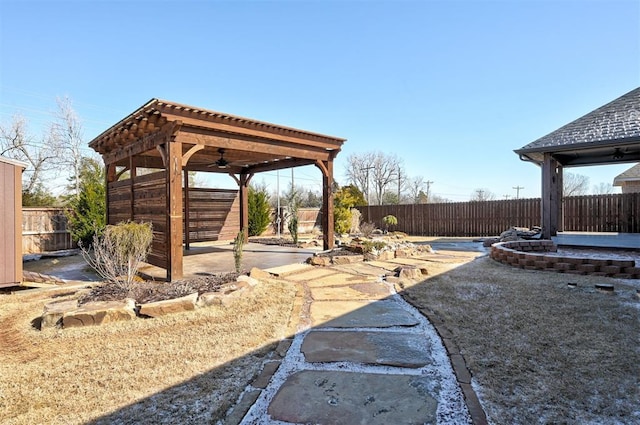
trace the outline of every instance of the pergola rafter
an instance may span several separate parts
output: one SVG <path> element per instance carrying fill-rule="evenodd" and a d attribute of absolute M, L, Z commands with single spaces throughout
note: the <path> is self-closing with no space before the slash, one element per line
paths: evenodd
<path fill-rule="evenodd" d="M 184 201 L 183 190 L 188 184 L 187 173 L 193 171 L 223 173 L 231 175 L 239 186 L 240 200 L 240 229 L 246 232 L 248 227 L 248 186 L 252 177 L 257 173 L 314 164 L 321 170 L 323 182 L 323 244 L 326 250 L 334 245 L 332 188 L 333 182 L 333 162 L 345 139 L 310 132 L 157 99 L 153 99 L 91 141 L 88 145 L 101 154 L 107 168 L 108 198 L 119 200 L 118 208 L 107 205 L 109 223 L 112 215 L 122 217 L 122 198 L 129 196 L 131 221 L 137 216 L 152 217 L 162 234 L 154 242 L 150 263 L 166 268 L 168 280 L 182 277 L 183 212 L 188 217 L 188 200 Z M 140 184 L 135 183 L 138 168 L 162 169 L 162 184 L 165 194 L 159 189 L 160 179 L 147 178 Z M 126 169 L 130 174 L 130 188 L 109 198 L 109 188 L 122 191 L 123 184 L 115 185 Z M 158 207 L 142 207 L 146 190 L 149 194 L 146 198 L 162 199 L 164 216 L 160 219 Z M 216 162 L 223 156 L 226 164 L 221 168 Z"/>

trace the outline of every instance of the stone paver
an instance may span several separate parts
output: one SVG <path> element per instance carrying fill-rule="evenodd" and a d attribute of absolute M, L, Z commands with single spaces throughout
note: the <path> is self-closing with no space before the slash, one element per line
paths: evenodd
<path fill-rule="evenodd" d="M 281 277 L 296 273 L 301 272 L 312 269 L 313 267 L 307 264 L 289 264 L 291 265 L 286 265 L 269 268 L 264 270 L 275 276 Z"/>
<path fill-rule="evenodd" d="M 314 267 L 309 270 L 302 272 L 287 276 L 287 280 L 296 281 L 294 282 L 308 281 L 313 280 L 332 275 L 338 273 L 332 268 L 326 268 Z"/>
<path fill-rule="evenodd" d="M 403 424 L 435 424 L 437 401 L 431 394 L 433 385 L 429 378 L 421 376 L 379 374 L 327 371 L 302 371 L 291 375 L 275 396 L 269 407 L 268 412 L 273 419 L 294 423 L 333 424 L 353 425 L 358 424 L 374 425 Z"/>
<path fill-rule="evenodd" d="M 308 362 L 320 363 L 333 362 L 349 362 L 384 365 L 412 368 L 418 368 L 429 364 L 432 360 L 429 354 L 429 347 L 423 336 L 416 333 L 405 332 L 341 331 L 311 331 L 304 339 L 301 350 Z"/>
<path fill-rule="evenodd" d="M 317 301 L 324 300 L 343 300 L 362 299 L 378 300 L 386 298 L 392 295 L 389 290 L 389 289 L 382 285 L 374 283 L 359 283 L 346 286 L 324 287 L 314 287 L 310 289 L 313 300 Z"/>
<path fill-rule="evenodd" d="M 319 287 L 330 286 L 343 285 L 357 281 L 361 280 L 359 276 L 354 276 L 353 274 L 343 273 L 334 273 L 320 278 L 309 281 L 308 284 L 309 287 Z"/>
<path fill-rule="evenodd" d="M 405 309 L 400 306 L 397 302 L 391 300 L 371 301 L 316 301 L 311 306 L 311 318 L 313 326 L 323 328 L 335 327 L 336 328 L 353 328 L 357 327 L 374 328 L 380 328 L 400 326 L 415 326 L 420 322 Z"/>
<path fill-rule="evenodd" d="M 260 377 L 244 391 L 256 401 L 248 410 L 244 399 L 242 411 L 248 411 L 240 423 L 245 425 L 288 424 L 461 424 L 482 423 L 471 419 L 463 397 L 474 390 L 466 383 L 471 380 L 461 355 L 457 351 L 453 369 L 438 333 L 428 321 L 396 294 L 389 280 L 400 264 L 419 272 L 426 262 L 411 258 L 404 258 L 399 261 L 382 261 L 302 268 L 283 278 L 298 286 L 299 306 L 293 310 L 298 319 L 297 332 L 281 362 L 267 362 Z M 239 415 L 239 410 L 233 410 L 228 419 L 235 424 Z M 465 373 L 462 380 L 456 379 L 454 369 Z M 477 402 L 472 408 L 482 410 Z"/>

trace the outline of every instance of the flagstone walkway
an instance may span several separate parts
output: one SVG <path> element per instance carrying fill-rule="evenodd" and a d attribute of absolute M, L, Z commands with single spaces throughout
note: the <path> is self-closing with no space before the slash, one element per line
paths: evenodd
<path fill-rule="evenodd" d="M 226 418 L 225 424 L 470 424 L 483 424 L 484 415 L 470 386 L 468 372 L 463 364 L 454 361 L 454 367 L 436 330 L 423 315 L 403 300 L 383 277 L 402 263 L 420 268 L 420 259 L 398 259 L 386 262 L 348 264 L 343 266 L 315 267 L 299 264 L 274 269 L 269 272 L 299 285 L 299 296 L 294 315 L 299 318 L 292 332 L 296 335 L 283 347 L 279 347 L 283 359 L 265 363 L 263 374 L 246 389 L 239 402 Z M 461 383 L 454 370 L 462 368 L 458 375 L 466 375 Z M 473 403 L 468 409 L 465 398 Z"/>

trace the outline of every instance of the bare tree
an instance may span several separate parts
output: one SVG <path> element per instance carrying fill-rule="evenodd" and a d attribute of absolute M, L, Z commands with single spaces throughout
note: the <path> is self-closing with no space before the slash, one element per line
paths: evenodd
<path fill-rule="evenodd" d="M 481 188 L 477 188 L 471 196 L 469 201 L 489 201 L 494 200 L 496 199 L 496 195 L 494 193 L 487 189 Z"/>
<path fill-rule="evenodd" d="M 426 185 L 422 176 L 416 176 L 418 177 L 408 178 L 407 189 L 410 200 L 414 203 L 420 203 L 421 197 L 425 195 L 425 189 Z"/>
<path fill-rule="evenodd" d="M 610 194 L 614 193 L 614 187 L 613 185 L 609 183 L 602 182 L 597 185 L 594 185 L 592 191 L 593 194 Z"/>
<path fill-rule="evenodd" d="M 563 184 L 563 197 L 575 196 L 579 196 L 586 195 L 589 189 L 589 177 L 584 175 L 571 173 L 567 172 L 568 173 L 563 173 L 562 186 Z"/>
<path fill-rule="evenodd" d="M 55 144 L 59 147 L 60 157 L 60 164 L 67 167 L 72 171 L 71 180 L 73 184 L 74 195 L 78 196 L 80 192 L 80 171 L 83 154 L 82 148 L 84 146 L 82 125 L 72 106 L 72 101 L 67 97 L 56 99 L 57 105 L 56 119 L 52 126 L 52 132 L 55 139 Z"/>
<path fill-rule="evenodd" d="M 59 150 L 52 130 L 48 131 L 39 142 L 29 132 L 26 119 L 20 115 L 15 115 L 12 120 L 8 125 L 0 125 L 0 155 L 12 158 L 26 163 L 27 166 L 23 174 L 23 191 L 30 193 L 34 192 L 42 183 L 46 172 L 55 171 L 58 164 L 55 162 L 59 155 Z"/>
<path fill-rule="evenodd" d="M 369 194 L 370 182 L 370 176 L 372 175 L 374 154 L 373 152 L 365 152 L 367 153 L 351 154 L 347 159 L 347 167 L 346 174 L 349 182 L 355 186 L 364 194 L 368 203 L 370 200 Z"/>
<path fill-rule="evenodd" d="M 363 192 L 369 202 L 372 192 L 375 198 L 372 203 L 381 204 L 386 191 L 391 189 L 391 184 L 397 183 L 402 190 L 404 174 L 401 160 L 394 154 L 388 154 L 381 152 L 367 152 L 359 154 L 352 154 L 347 158 L 348 163 L 346 173 L 350 182 Z"/>

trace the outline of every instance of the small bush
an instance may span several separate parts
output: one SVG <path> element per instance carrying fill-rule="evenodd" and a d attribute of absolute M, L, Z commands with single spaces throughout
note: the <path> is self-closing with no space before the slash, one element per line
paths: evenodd
<path fill-rule="evenodd" d="M 245 233 L 241 229 L 234 240 L 234 245 L 233 250 L 235 266 L 236 273 L 241 273 L 242 264 L 243 248 L 246 241 L 245 238 Z"/>
<path fill-rule="evenodd" d="M 116 225 L 107 225 L 102 235 L 94 235 L 92 253 L 81 245 L 83 255 L 85 259 L 97 273 L 110 283 L 129 289 L 135 281 L 140 263 L 146 259 L 151 245 L 153 236 L 151 223 L 122 222 Z"/>
<path fill-rule="evenodd" d="M 269 203 L 269 196 L 265 187 L 254 187 L 250 186 L 248 193 L 248 211 L 249 217 L 248 230 L 249 236 L 258 236 L 264 232 L 270 224 L 271 218 L 271 213 Z"/>
<path fill-rule="evenodd" d="M 371 222 L 363 222 L 359 225 L 360 231 L 364 237 L 369 237 L 372 235 L 376 228 L 375 224 Z"/>
<path fill-rule="evenodd" d="M 362 243 L 363 253 L 366 254 L 370 253 L 374 250 L 379 251 L 385 248 L 388 245 L 383 241 L 363 241 Z"/>
<path fill-rule="evenodd" d="M 293 243 L 297 245 L 298 243 L 298 231 L 299 223 L 298 219 L 297 214 L 292 216 L 291 217 L 288 224 L 288 229 L 290 233 L 293 240 Z"/>

